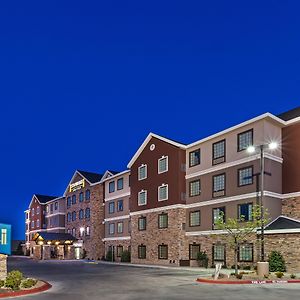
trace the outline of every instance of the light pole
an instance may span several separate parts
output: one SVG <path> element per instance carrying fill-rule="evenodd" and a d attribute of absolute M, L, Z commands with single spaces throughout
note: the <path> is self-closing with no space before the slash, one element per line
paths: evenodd
<path fill-rule="evenodd" d="M 247 153 L 252 153 L 256 152 L 257 147 L 258 148 L 260 152 L 260 211 L 261 231 L 261 262 L 265 262 L 265 258 L 264 237 L 264 226 L 263 222 L 264 218 L 264 208 L 263 204 L 264 194 L 264 182 L 265 168 L 264 155 L 264 151 L 265 149 L 274 150 L 279 146 L 276 142 L 272 142 L 268 144 L 262 144 L 258 146 L 254 146 L 252 145 L 247 148 Z"/>

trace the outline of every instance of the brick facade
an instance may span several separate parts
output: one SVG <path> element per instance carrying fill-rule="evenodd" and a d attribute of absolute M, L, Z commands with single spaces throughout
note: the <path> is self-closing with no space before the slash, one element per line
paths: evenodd
<path fill-rule="evenodd" d="M 6 278 L 7 272 L 7 255 L 4 255 L 0 254 L 0 280 L 2 280 Z"/>

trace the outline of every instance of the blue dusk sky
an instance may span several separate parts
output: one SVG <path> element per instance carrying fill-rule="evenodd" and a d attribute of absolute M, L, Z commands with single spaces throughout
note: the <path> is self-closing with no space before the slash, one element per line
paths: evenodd
<path fill-rule="evenodd" d="M 103 173 L 106 169 L 124 170 L 131 157 L 150 131 L 185 143 L 189 143 L 268 111 L 277 114 L 300 105 L 300 34 L 299 1 L 85 1 L 11 1 L 0 1 L 0 119 L 1 137 L 0 178 L 1 190 L 0 222 L 12 223 L 14 239 L 24 239 L 24 213 L 34 193 L 54 195 L 61 195 L 76 169 Z"/>

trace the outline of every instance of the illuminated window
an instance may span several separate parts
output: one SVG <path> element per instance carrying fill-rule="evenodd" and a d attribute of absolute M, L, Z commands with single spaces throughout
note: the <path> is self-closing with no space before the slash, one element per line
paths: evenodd
<path fill-rule="evenodd" d="M 1 243 L 2 245 L 6 245 L 7 243 L 7 229 L 1 229 Z"/>
<path fill-rule="evenodd" d="M 90 228 L 88 225 L 86 228 L 86 236 L 90 236 Z"/>

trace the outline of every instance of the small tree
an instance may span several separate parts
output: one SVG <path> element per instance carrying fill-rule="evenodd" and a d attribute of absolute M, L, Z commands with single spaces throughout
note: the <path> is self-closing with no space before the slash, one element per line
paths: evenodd
<path fill-rule="evenodd" d="M 270 271 L 273 272 L 285 272 L 286 270 L 285 262 L 283 257 L 281 253 L 277 251 L 272 251 L 270 255 L 269 256 L 269 261 Z"/>
<path fill-rule="evenodd" d="M 256 229 L 261 227 L 262 225 L 265 226 L 268 221 L 267 216 L 267 212 L 264 213 L 264 218 L 262 221 L 260 217 L 261 215 L 261 207 L 258 205 L 254 205 L 252 209 L 250 221 L 245 221 L 245 216 L 241 215 L 240 219 L 234 218 L 227 218 L 227 220 L 224 220 L 224 214 L 222 211 L 219 216 L 219 217 L 215 222 L 215 229 L 226 231 L 227 234 L 224 237 L 229 245 L 230 247 L 234 249 L 234 255 L 235 275 L 239 274 L 238 273 L 238 267 L 237 263 L 238 259 L 238 250 L 239 244 L 246 241 L 249 237 Z"/>

